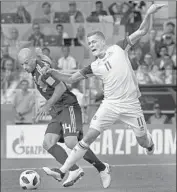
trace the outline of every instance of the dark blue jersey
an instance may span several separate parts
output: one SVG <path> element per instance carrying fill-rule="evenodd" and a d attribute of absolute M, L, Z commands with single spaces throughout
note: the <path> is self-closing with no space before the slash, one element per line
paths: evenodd
<path fill-rule="evenodd" d="M 33 78 L 37 87 L 37 88 L 42 96 L 47 100 L 49 100 L 53 94 L 56 86 L 61 82 L 50 74 L 44 74 L 43 76 L 42 71 L 43 67 L 45 67 L 45 63 L 41 61 L 36 60 L 36 67 L 34 71 L 32 73 Z M 69 90 L 66 85 L 66 87 L 67 89 L 54 105 L 52 108 L 51 112 L 57 113 L 61 111 L 64 108 L 62 107 L 73 105 L 78 105 L 78 102 L 76 96 L 71 92 Z"/>

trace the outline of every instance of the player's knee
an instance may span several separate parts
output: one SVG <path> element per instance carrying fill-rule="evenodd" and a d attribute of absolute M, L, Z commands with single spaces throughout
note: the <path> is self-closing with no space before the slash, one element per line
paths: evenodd
<path fill-rule="evenodd" d="M 85 135 L 83 139 L 83 140 L 87 145 L 91 145 L 96 139 L 100 134 L 100 131 L 97 130 L 90 127 L 88 131 Z"/>
<path fill-rule="evenodd" d="M 47 151 L 53 146 L 49 145 L 49 143 L 45 138 L 43 141 L 43 148 Z"/>
<path fill-rule="evenodd" d="M 135 137 L 137 138 L 137 142 L 140 143 L 138 144 L 144 148 L 148 147 L 147 146 L 148 141 L 147 140 L 147 136 L 145 135 L 141 137 Z"/>
<path fill-rule="evenodd" d="M 44 138 L 43 143 L 43 148 L 47 151 L 53 146 L 56 144 L 59 138 L 59 136 L 55 134 L 53 134 L 47 133 Z"/>
<path fill-rule="evenodd" d="M 77 136 L 67 136 L 69 137 L 65 137 L 65 144 L 68 148 L 73 149 L 78 142 Z"/>

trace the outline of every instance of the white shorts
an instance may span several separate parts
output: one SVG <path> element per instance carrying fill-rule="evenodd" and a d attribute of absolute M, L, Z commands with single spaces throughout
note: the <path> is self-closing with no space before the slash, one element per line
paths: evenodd
<path fill-rule="evenodd" d="M 103 102 L 100 106 L 95 114 L 92 119 L 89 127 L 97 130 L 101 132 L 105 130 L 111 128 L 109 127 L 115 123 L 115 122 L 119 120 L 128 125 L 132 128 L 134 132 L 137 137 L 140 137 L 146 134 L 147 132 L 147 126 L 144 117 L 143 112 L 141 109 L 140 103 L 138 99 L 136 102 L 129 104 L 124 104 L 122 103 L 121 105 L 114 102 L 110 102 L 104 101 Z"/>

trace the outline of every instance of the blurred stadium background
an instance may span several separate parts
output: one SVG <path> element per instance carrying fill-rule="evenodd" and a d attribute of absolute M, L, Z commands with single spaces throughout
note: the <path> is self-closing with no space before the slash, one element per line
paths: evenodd
<path fill-rule="evenodd" d="M 50 117 L 34 123 L 36 111 L 45 101 L 36 89 L 31 76 L 24 72 L 17 61 L 17 52 L 24 47 L 41 47 L 44 53 L 52 59 L 54 68 L 72 73 L 86 66 L 94 59 L 89 52 L 86 42 L 86 33 L 98 29 L 105 33 L 108 43 L 113 43 L 134 32 L 139 26 L 145 14 L 147 7 L 153 3 L 164 3 L 169 5 L 151 17 L 151 31 L 130 49 L 129 55 L 142 92 L 141 102 L 149 129 L 152 133 L 156 146 L 154 157 L 148 157 L 144 155 L 142 148 L 138 147 L 134 136 L 131 130 L 120 122 L 105 132 L 92 146 L 93 151 L 102 159 L 114 165 L 113 176 L 119 180 L 113 182 L 112 188 L 107 191 L 135 192 L 170 192 L 175 191 L 176 163 L 176 1 L 131 1 L 113 0 L 105 1 L 85 0 L 71 1 L 67 0 L 49 1 L 12 1 L 1 1 L 1 124 L 1 182 L 2 192 L 19 191 L 18 178 L 22 169 L 31 168 L 39 168 L 43 166 L 56 166 L 56 161 L 42 149 L 42 141 L 44 132 Z M 102 99 L 102 84 L 98 79 L 93 78 L 68 86 L 77 97 L 82 108 L 84 131 L 88 128 L 90 120 L 97 109 Z M 93 182 L 93 172 L 85 163 L 80 161 L 88 173 L 83 180 L 73 188 L 66 190 L 101 191 L 97 177 Z M 58 191 L 61 186 L 54 181 L 48 180 L 43 173 L 39 170 L 42 177 L 41 191 Z M 22 98 L 21 92 L 27 93 Z M 89 179 L 90 185 L 86 184 Z M 48 186 L 44 183 L 48 181 Z"/>

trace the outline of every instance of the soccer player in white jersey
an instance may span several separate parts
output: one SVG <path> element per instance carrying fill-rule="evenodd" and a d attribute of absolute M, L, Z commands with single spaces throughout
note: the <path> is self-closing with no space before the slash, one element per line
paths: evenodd
<path fill-rule="evenodd" d="M 51 73 L 58 79 L 65 82 L 72 83 L 88 77 L 94 75 L 98 77 L 103 81 L 104 91 L 104 98 L 99 108 L 94 116 L 91 121 L 89 130 L 81 141 L 77 144 L 68 157 L 65 163 L 60 169 L 59 173 L 56 173 L 58 178 L 62 180 L 65 174 L 70 167 L 77 161 L 81 159 L 86 152 L 92 142 L 94 142 L 99 135 L 106 129 L 111 127 L 118 119 L 132 127 L 139 145 L 143 147 L 148 155 L 153 154 L 154 150 L 154 144 L 151 137 L 150 133 L 148 132 L 146 124 L 139 100 L 140 94 L 137 81 L 129 60 L 127 50 L 134 44 L 143 36 L 147 33 L 150 27 L 150 19 L 151 15 L 158 11 L 163 5 L 152 4 L 147 11 L 145 17 L 138 30 L 117 44 L 110 46 L 106 45 L 105 38 L 102 33 L 98 31 L 88 34 L 88 44 L 93 54 L 97 59 L 88 66 L 77 72 L 71 75 L 67 74 L 63 74 L 53 69 L 49 69 L 47 72 Z"/>

